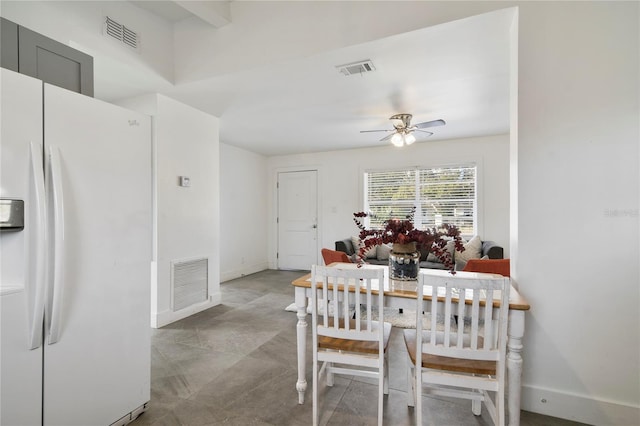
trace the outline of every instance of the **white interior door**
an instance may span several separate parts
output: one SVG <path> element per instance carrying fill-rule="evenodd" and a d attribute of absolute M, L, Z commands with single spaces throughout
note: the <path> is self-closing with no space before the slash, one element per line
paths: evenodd
<path fill-rule="evenodd" d="M 311 266 L 317 263 L 318 256 L 317 239 L 317 171 L 312 170 L 308 171 L 284 172 L 278 173 L 278 269 L 310 270 Z"/>

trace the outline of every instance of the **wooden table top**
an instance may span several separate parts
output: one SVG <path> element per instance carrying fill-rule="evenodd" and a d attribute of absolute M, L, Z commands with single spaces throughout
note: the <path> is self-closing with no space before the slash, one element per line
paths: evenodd
<path fill-rule="evenodd" d="M 385 282 L 385 296 L 415 299 L 416 297 L 415 282 L 409 281 L 401 281 L 391 280 L 391 283 Z M 529 310 L 530 306 L 524 297 L 520 295 L 516 289 L 512 285 L 510 290 L 509 299 L 509 308 L 513 310 Z M 292 286 L 299 287 L 311 288 L 311 274 L 307 273 L 293 281 Z M 490 274 L 470 272 L 458 271 L 455 276 L 466 277 L 480 277 L 494 276 L 494 274 Z M 332 263 L 330 266 L 345 268 L 354 268 L 358 265 L 351 263 Z M 449 271 L 428 269 L 429 272 L 438 275 L 448 275 Z M 371 265 L 366 265 L 362 267 L 374 267 L 389 268 L 385 266 Z M 431 294 L 425 294 L 424 299 L 431 300 Z M 494 298 L 494 306 L 499 306 L 499 301 Z"/>

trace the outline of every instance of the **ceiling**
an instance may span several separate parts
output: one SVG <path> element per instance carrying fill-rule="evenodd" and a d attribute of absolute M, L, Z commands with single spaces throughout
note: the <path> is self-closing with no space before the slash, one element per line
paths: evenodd
<path fill-rule="evenodd" d="M 391 146 L 390 142 L 379 142 L 387 133 L 360 133 L 361 130 L 391 129 L 390 116 L 397 113 L 413 113 L 413 124 L 438 119 L 446 120 L 446 126 L 432 128 L 433 135 L 425 139 L 418 138 L 418 143 L 441 140 L 508 133 L 509 129 L 509 31 L 512 16 L 502 10 L 295 60 L 210 78 L 158 91 L 216 116 L 220 117 L 220 141 L 268 156 L 369 147 Z M 366 74 L 345 76 L 338 72 L 336 66 L 367 59 L 373 62 L 375 71 Z M 169 20 L 183 19 L 183 11 L 165 9 L 166 2 L 145 2 L 145 8 Z M 96 85 L 100 78 L 96 69 Z"/>
<path fill-rule="evenodd" d="M 131 0 L 132 3 L 139 7 L 149 11 L 172 22 L 176 22 L 193 16 L 193 14 L 185 9 L 179 6 L 173 1 L 135 0 Z"/>

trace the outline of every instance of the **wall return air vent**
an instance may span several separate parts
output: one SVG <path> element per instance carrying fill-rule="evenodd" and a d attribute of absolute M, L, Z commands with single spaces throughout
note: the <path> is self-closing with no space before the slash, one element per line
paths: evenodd
<path fill-rule="evenodd" d="M 186 261 L 171 261 L 172 308 L 174 312 L 208 301 L 208 258 L 200 258 Z"/>
<path fill-rule="evenodd" d="M 336 67 L 340 73 L 346 76 L 357 74 L 362 75 L 362 74 L 374 71 L 375 69 L 371 60 L 366 60 L 347 64 L 341 65 Z"/>
<path fill-rule="evenodd" d="M 107 16 L 105 17 L 104 32 L 105 35 L 113 38 L 121 42 L 134 49 L 138 49 L 139 41 L 138 34 L 132 30 L 119 23 L 111 18 Z"/>

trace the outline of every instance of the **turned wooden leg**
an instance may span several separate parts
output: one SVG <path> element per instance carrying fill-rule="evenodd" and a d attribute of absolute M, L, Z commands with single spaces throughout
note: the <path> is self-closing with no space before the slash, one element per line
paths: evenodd
<path fill-rule="evenodd" d="M 509 425 L 520 425 L 520 407 L 522 366 L 523 362 L 521 354 L 523 349 L 523 340 L 525 324 L 525 311 L 519 310 L 509 310 L 509 335 L 507 347 L 507 358 L 506 362 L 508 387 L 508 405 L 507 403 L 509 421 Z"/>
<path fill-rule="evenodd" d="M 305 393 L 307 386 L 305 371 L 306 367 L 306 334 L 307 324 L 306 320 L 307 312 L 307 299 L 304 288 L 300 288 L 296 287 L 295 292 L 295 302 L 297 310 L 297 316 L 298 320 L 297 325 L 297 347 L 298 369 L 298 379 L 296 385 L 296 389 L 298 392 L 298 400 L 299 404 L 304 404 Z"/>

